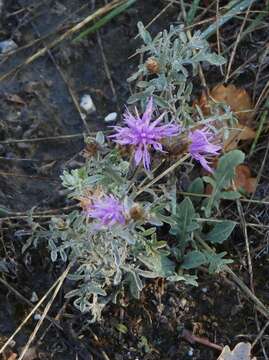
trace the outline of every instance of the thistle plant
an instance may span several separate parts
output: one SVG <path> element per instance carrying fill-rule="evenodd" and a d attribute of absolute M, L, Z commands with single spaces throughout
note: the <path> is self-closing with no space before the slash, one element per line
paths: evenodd
<path fill-rule="evenodd" d="M 65 296 L 74 298 L 74 304 L 83 312 L 91 312 L 91 322 L 100 319 L 102 310 L 107 303 L 117 298 L 117 294 L 123 289 L 138 298 L 147 278 L 162 277 L 172 282 L 180 281 L 193 286 L 197 286 L 197 275 L 192 271 L 201 265 L 208 266 L 210 272 L 218 271 L 231 260 L 225 258 L 226 252 L 209 252 L 201 246 L 201 241 L 207 241 L 216 246 L 228 238 L 235 226 L 234 222 L 225 220 L 212 223 L 210 217 L 218 209 L 221 199 L 240 197 L 239 193 L 231 189 L 236 166 L 244 161 L 244 154 L 237 149 L 221 156 L 222 147 L 221 126 L 229 114 L 214 114 L 206 118 L 189 103 L 192 90 L 189 74 L 195 75 L 199 64 L 206 61 L 214 65 L 222 64 L 224 59 L 210 51 L 208 43 L 197 32 L 189 41 L 181 27 L 173 27 L 159 34 L 153 39 L 140 23 L 140 34 L 145 44 L 138 52 L 148 54 L 146 61 L 129 80 L 134 80 L 142 76 L 137 85 L 142 90 L 129 98 L 129 104 L 138 103 L 134 109 L 126 108 L 122 124 L 112 127 L 112 134 L 106 137 L 100 132 L 93 138 L 87 138 L 86 142 L 91 150 L 85 157 L 85 164 L 82 168 L 64 172 L 61 177 L 64 186 L 78 206 L 76 210 L 61 218 L 53 218 L 48 229 L 43 229 L 38 235 L 48 240 L 52 260 L 74 261 L 73 278 L 75 288 Z M 184 163 L 190 175 L 188 191 L 196 194 L 198 201 L 194 201 L 189 197 L 181 198 L 178 193 L 180 175 L 175 169 Z M 167 155 L 176 143 L 181 149 L 176 154 L 176 162 L 171 163 Z M 205 183 L 209 183 L 213 189 L 210 199 L 198 198 L 204 193 Z M 191 170 L 194 165 L 201 172 L 206 171 L 209 176 L 193 177 Z M 164 224 L 169 227 L 169 237 L 162 238 Z M 134 161 L 135 169 L 129 174 Z M 218 159 L 213 166 L 213 158 Z"/>

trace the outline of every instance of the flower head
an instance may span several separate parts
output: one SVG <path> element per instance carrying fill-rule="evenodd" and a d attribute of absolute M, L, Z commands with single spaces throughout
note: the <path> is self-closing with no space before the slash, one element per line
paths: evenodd
<path fill-rule="evenodd" d="M 159 125 L 163 118 L 164 114 L 151 122 L 153 111 L 153 99 L 151 96 L 144 113 L 141 118 L 137 112 L 136 116 L 132 115 L 127 108 L 124 118 L 125 127 L 115 126 L 114 127 L 116 134 L 110 136 L 114 141 L 121 145 L 133 145 L 135 148 L 135 162 L 137 166 L 142 161 L 145 168 L 149 171 L 150 165 L 150 155 L 149 150 L 152 146 L 154 150 L 164 152 L 160 141 L 164 138 L 178 135 L 180 131 L 179 126 L 174 124 L 167 124 Z"/>
<path fill-rule="evenodd" d="M 212 168 L 209 166 L 209 162 L 206 158 L 219 155 L 219 152 L 221 148 L 221 146 L 213 144 L 209 141 L 212 141 L 213 139 L 212 133 L 208 131 L 204 130 L 195 130 L 189 134 L 190 145 L 189 146 L 189 151 L 192 157 L 200 163 L 204 169 L 211 173 L 213 172 Z"/>
<path fill-rule="evenodd" d="M 120 201 L 110 194 L 111 195 L 105 195 L 102 197 L 93 201 L 93 202 L 89 207 L 86 212 L 88 216 L 99 221 L 101 226 L 112 227 L 114 224 L 119 223 L 123 225 L 125 224 L 125 218 L 123 212 L 123 206 Z"/>

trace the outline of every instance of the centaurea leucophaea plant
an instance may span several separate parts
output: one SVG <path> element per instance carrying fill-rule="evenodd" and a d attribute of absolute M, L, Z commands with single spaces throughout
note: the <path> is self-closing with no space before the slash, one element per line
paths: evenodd
<path fill-rule="evenodd" d="M 125 127 L 115 126 L 114 129 L 117 133 L 110 136 L 112 140 L 121 145 L 133 145 L 135 148 L 135 157 L 134 157 L 136 165 L 139 165 L 142 161 L 146 170 L 149 170 L 151 161 L 150 156 L 150 149 L 152 148 L 157 151 L 163 152 L 161 141 L 165 138 L 176 136 L 180 133 L 180 126 L 171 123 L 167 124 L 160 124 L 165 114 L 164 113 L 152 122 L 153 112 L 153 98 L 151 97 L 148 102 L 146 109 L 142 117 L 138 115 L 137 108 L 136 111 L 136 116 L 132 115 L 128 109 L 125 111 L 124 118 Z"/>
<path fill-rule="evenodd" d="M 107 142 L 103 133 L 99 132 L 90 144 L 85 155 L 85 164 L 82 168 L 64 172 L 62 176 L 63 185 L 69 190 L 69 197 L 76 201 L 80 201 L 81 210 L 76 210 L 58 219 L 52 219 L 49 229 L 43 231 L 41 235 L 48 240 L 52 261 L 61 258 L 64 262 L 71 258 L 77 261 L 72 279 L 78 282 L 77 288 L 68 293 L 66 297 L 76 297 L 74 303 L 82 312 L 89 311 L 92 315 L 92 321 L 100 319 L 101 311 L 107 302 L 116 297 L 120 285 L 127 285 L 132 295 L 138 297 L 146 278 L 164 277 L 169 281 L 183 281 L 187 284 L 196 285 L 196 276 L 188 273 L 188 269 L 194 269 L 201 265 L 208 265 L 210 273 L 218 270 L 229 261 L 223 258 L 226 253 L 208 252 L 194 241 L 199 238 L 207 239 L 217 246 L 229 236 L 235 225 L 232 221 L 218 221 L 215 226 L 206 221 L 206 228 L 199 219 L 211 217 L 214 210 L 218 209 L 220 200 L 229 192 L 229 196 L 239 196 L 235 191 L 230 191 L 236 166 L 244 161 L 244 154 L 237 150 L 221 157 L 214 173 L 210 165 L 210 159 L 220 154 L 221 146 L 215 143 L 212 133 L 204 129 L 200 130 L 198 116 L 190 101 L 192 88 L 189 74 L 195 75 L 198 65 L 205 61 L 215 65 L 223 63 L 223 59 L 216 54 L 212 54 L 208 43 L 197 32 L 189 41 L 181 27 L 171 27 L 169 31 L 164 31 L 153 39 L 140 23 L 140 34 L 145 44 L 140 51 L 153 58 L 141 67 L 131 80 L 143 77 L 138 86 L 142 91 L 129 99 L 129 103 L 147 103 L 145 111 L 141 116 L 136 109 L 135 116 L 127 109 L 124 115 L 124 125 L 113 127 L 115 133 L 110 136 L 111 142 Z M 192 157 L 213 175 L 194 179 L 195 185 L 190 184 L 190 193 L 195 192 L 199 184 L 197 194 L 203 194 L 204 182 L 210 183 L 213 189 L 211 197 L 206 199 L 200 208 L 201 202 L 193 202 L 188 196 L 178 203 L 178 186 L 181 174 L 174 172 L 187 157 Z M 141 167 L 136 168 L 137 173 L 130 181 L 129 174 L 130 163 L 124 160 L 114 144 L 128 145 L 133 152 L 136 165 L 143 164 L 146 170 L 150 170 L 151 160 L 151 152 L 164 152 L 163 145 L 173 143 L 182 148 L 176 155 L 176 161 L 150 181 Z M 153 99 L 162 114 L 158 117 L 154 117 Z M 221 116 L 209 119 L 199 118 L 213 124 L 215 120 L 221 122 Z M 164 121 L 164 116 L 174 121 L 168 123 Z"/>
<path fill-rule="evenodd" d="M 197 129 L 190 133 L 188 137 L 189 137 L 190 144 L 188 148 L 189 153 L 191 154 L 192 158 L 199 162 L 205 170 L 211 173 L 214 171 L 209 165 L 209 159 L 215 156 L 219 156 L 220 154 L 221 146 L 212 143 L 214 136 L 210 131 L 202 129 L 202 130 Z"/>

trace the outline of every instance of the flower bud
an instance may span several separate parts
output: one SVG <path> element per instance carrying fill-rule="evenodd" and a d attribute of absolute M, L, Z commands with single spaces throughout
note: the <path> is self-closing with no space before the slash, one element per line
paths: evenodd
<path fill-rule="evenodd" d="M 132 219 L 136 221 L 138 220 L 142 220 L 145 216 L 144 210 L 137 204 L 134 204 L 131 208 L 129 212 L 129 214 L 131 218 Z"/>
<path fill-rule="evenodd" d="M 150 74 L 155 74 L 159 73 L 160 69 L 160 66 L 158 62 L 155 58 L 151 57 L 147 59 L 145 64 L 147 69 Z"/>

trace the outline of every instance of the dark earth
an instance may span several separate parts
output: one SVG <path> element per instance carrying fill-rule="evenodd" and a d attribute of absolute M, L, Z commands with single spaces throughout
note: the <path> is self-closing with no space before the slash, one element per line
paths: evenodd
<path fill-rule="evenodd" d="M 154 34 L 182 20 L 180 2 L 176 1 L 168 7 L 169 1 L 139 0 L 125 12 L 111 21 L 98 32 L 73 43 L 74 35 L 29 64 L 18 68 L 27 59 L 97 9 L 105 5 L 106 1 L 62 0 L 6 0 L 1 8 L 0 41 L 12 39 L 18 47 L 12 54 L 0 54 L 0 199 L 0 271 L 3 270 L 0 285 L 0 347 L 5 342 L 31 310 L 27 300 L 35 302 L 34 297 L 41 298 L 64 269 L 64 264 L 52 264 L 45 245 L 41 245 L 36 249 L 30 247 L 22 253 L 22 248 L 31 233 L 31 225 L 26 217 L 32 209 L 40 222 L 45 225 L 50 214 L 60 214 L 73 205 L 66 200 L 59 176 L 65 168 L 75 168 L 84 162 L 80 154 L 84 147 L 83 134 L 94 134 L 97 130 L 105 128 L 104 116 L 112 112 L 121 113 L 131 90 L 126 80 L 139 64 L 139 57 L 130 57 L 141 43 L 136 38 L 138 21 L 148 24 L 157 16 L 148 29 Z M 225 274 L 210 275 L 201 269 L 199 273 L 200 286 L 196 288 L 154 281 L 148 283 L 139 301 L 128 298 L 128 294 L 122 294 L 118 304 L 106 306 L 101 323 L 91 325 L 87 314 L 82 315 L 64 299 L 64 294 L 73 285 L 67 280 L 48 315 L 60 325 L 60 329 L 46 319 L 24 359 L 30 360 L 39 359 L 107 359 L 123 360 L 186 359 L 215 360 L 220 352 L 210 346 L 192 342 L 191 333 L 220 346 L 228 345 L 232 346 L 241 341 L 253 342 L 268 319 L 254 311 L 253 305 Z M 269 79 L 268 65 L 269 15 L 239 43 L 232 69 L 240 68 L 229 81 L 244 88 L 254 97 L 254 104 Z M 268 263 L 268 228 L 250 228 L 249 235 L 256 294 L 266 306 L 269 300 Z M 268 131 L 260 137 L 255 153 L 247 160 L 255 177 L 266 159 L 254 199 L 266 201 L 269 194 L 269 165 L 267 160 Z M 243 232 L 239 226 L 231 238 L 223 247 L 234 260 L 233 269 L 249 286 L 249 277 Z M 2 356 L 3 360 L 15 359 L 27 341 L 37 322 L 37 316 L 32 316 L 31 320 L 19 333 Z M 220 29 L 224 55 L 229 58 L 244 15 L 240 15 Z M 254 204 L 244 206 L 246 221 L 269 225 L 268 205 Z M 78 105 L 83 94 L 91 94 L 97 111 L 82 118 Z M 199 18 L 197 22 L 214 16 L 216 1 L 200 1 Z M 269 334 L 266 330 L 262 338 L 263 348 L 259 341 L 253 350 L 257 359 L 266 359 L 264 353 L 269 350 Z M 222 74 L 204 67 L 209 88 L 223 80 Z M 222 212 L 228 218 L 238 218 L 236 206 L 224 203 Z M 254 10 L 263 10 L 268 2 L 259 0 Z M 199 79 L 194 79 L 196 86 L 195 91 L 198 95 L 202 89 Z M 216 36 L 211 36 L 210 41 L 215 50 L 217 45 Z M 220 7 L 228 2 L 220 1 Z M 39 141 L 27 141 L 39 137 Z M 187 7 L 193 2 L 185 1 Z M 21 296 L 15 294 L 15 288 Z"/>

